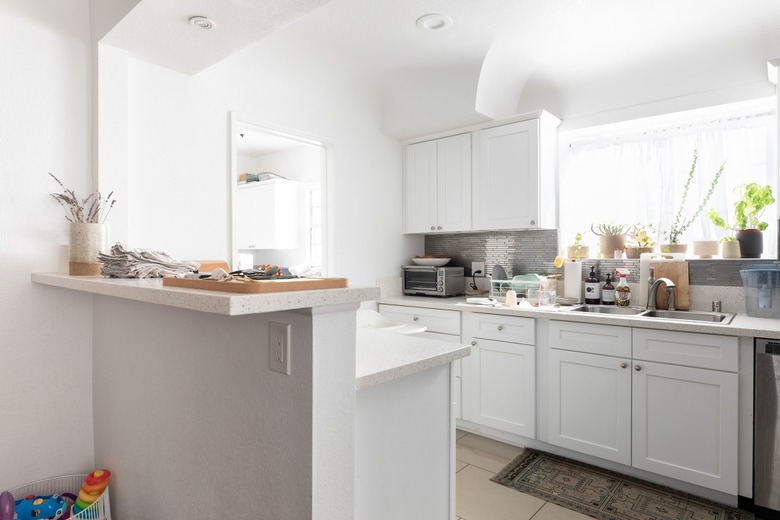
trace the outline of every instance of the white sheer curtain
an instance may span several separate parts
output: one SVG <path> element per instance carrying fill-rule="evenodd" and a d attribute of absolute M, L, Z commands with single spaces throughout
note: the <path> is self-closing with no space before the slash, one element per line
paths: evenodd
<path fill-rule="evenodd" d="M 607 223 L 631 225 L 638 223 L 652 224 L 657 232 L 657 242 L 663 242 L 663 232 L 668 231 L 680 206 L 684 187 L 693 159 L 694 149 L 698 150 L 698 163 L 682 215 L 686 221 L 694 214 L 704 198 L 720 165 L 725 162 L 725 168 L 713 196 L 681 238 L 681 242 L 691 244 L 695 240 L 720 239 L 730 233 L 713 225 L 705 215 L 713 207 L 729 221 L 733 221 L 734 187 L 751 182 L 771 185 L 777 199 L 776 117 L 773 98 L 745 107 L 716 107 L 708 114 L 685 118 L 678 114 L 665 120 L 638 121 L 561 135 L 559 240 L 562 247 L 572 244 L 577 232 L 583 233 L 586 244 L 597 245 L 598 239 L 589 232 L 590 224 Z M 770 224 L 765 234 L 764 257 L 772 258 L 776 256 L 778 202 L 766 209 L 762 219 Z"/>

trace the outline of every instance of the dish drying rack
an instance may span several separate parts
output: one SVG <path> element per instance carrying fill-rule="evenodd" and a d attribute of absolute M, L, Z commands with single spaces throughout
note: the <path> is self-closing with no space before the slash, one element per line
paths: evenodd
<path fill-rule="evenodd" d="M 517 275 L 511 279 L 496 280 L 491 277 L 490 284 L 490 298 L 505 298 L 507 290 L 514 290 L 517 294 L 517 298 L 524 298 L 533 297 L 534 293 L 540 289 L 544 277 L 535 274 Z"/>

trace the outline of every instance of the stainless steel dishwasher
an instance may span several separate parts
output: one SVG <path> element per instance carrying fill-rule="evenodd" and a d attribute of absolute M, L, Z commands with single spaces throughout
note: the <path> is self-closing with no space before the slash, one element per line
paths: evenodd
<path fill-rule="evenodd" d="M 780 512 L 780 340 L 755 338 L 755 378 L 754 413 L 754 505 Z"/>

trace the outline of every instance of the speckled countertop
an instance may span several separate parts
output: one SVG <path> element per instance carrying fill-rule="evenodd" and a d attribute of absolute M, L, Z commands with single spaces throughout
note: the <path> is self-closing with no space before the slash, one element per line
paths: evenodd
<path fill-rule="evenodd" d="M 357 332 L 356 385 L 357 390 L 374 386 L 466 357 L 471 353 L 471 346 L 396 333 L 379 331 L 368 328 L 359 328 Z"/>
<path fill-rule="evenodd" d="M 577 322 L 608 324 L 655 329 L 737 336 L 761 337 L 775 339 L 780 339 L 780 320 L 776 319 L 751 317 L 739 312 L 729 324 L 662 319 L 655 319 L 630 316 L 603 315 L 595 313 L 571 312 L 572 307 L 563 307 L 547 309 L 517 307 L 512 309 L 501 306 L 494 307 L 481 305 L 467 304 L 465 297 L 437 298 L 418 296 L 400 296 L 380 299 L 380 303 L 435 309 L 477 312 L 485 313 L 561 320 Z"/>
<path fill-rule="evenodd" d="M 254 314 L 375 300 L 381 295 L 378 287 L 353 287 L 341 289 L 329 289 L 258 294 L 248 294 L 169 287 L 164 287 L 161 279 L 116 279 L 97 277 L 72 276 L 54 273 L 32 273 L 32 282 L 75 290 L 198 311 L 232 316 Z"/>

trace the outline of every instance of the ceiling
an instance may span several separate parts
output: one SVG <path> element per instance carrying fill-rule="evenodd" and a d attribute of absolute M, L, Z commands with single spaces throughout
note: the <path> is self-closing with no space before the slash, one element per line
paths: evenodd
<path fill-rule="evenodd" d="M 780 56 L 780 1 L 774 0 L 406 0 L 157 0 L 142 0 L 107 36 L 104 42 L 129 50 L 138 57 L 191 75 L 248 45 L 278 31 L 314 46 L 325 46 L 353 60 L 356 65 L 386 89 L 398 89 L 426 77 L 470 78 L 476 85 L 470 101 L 479 113 L 496 118 L 516 113 L 521 94 L 534 104 L 542 94 L 559 101 L 557 115 L 567 117 L 566 97 L 590 96 L 608 108 L 609 103 L 636 103 L 628 95 L 598 97 L 611 85 L 625 85 L 626 92 L 652 86 L 654 95 L 663 98 L 766 79 L 766 60 Z M 414 22 L 426 13 L 445 13 L 455 22 L 449 29 L 437 32 L 420 31 Z M 216 28 L 209 31 L 198 30 L 187 22 L 192 15 L 205 15 L 216 21 Z"/>

